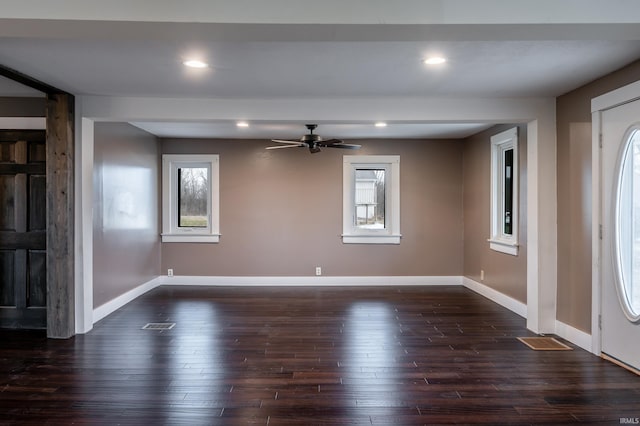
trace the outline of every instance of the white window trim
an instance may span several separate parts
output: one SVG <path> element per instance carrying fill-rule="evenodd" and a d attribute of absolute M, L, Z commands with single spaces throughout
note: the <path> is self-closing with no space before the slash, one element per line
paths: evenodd
<path fill-rule="evenodd" d="M 162 158 L 163 164 L 162 171 L 163 177 L 162 183 L 163 221 L 162 242 L 183 242 L 206 243 L 219 243 L 220 232 L 219 227 L 219 155 L 194 155 L 164 154 Z M 180 167 L 199 167 L 208 167 L 210 171 L 209 187 L 210 201 L 208 206 L 209 224 L 208 228 L 178 228 L 178 210 L 177 201 L 178 197 L 177 172 Z"/>
<path fill-rule="evenodd" d="M 400 156 L 384 156 L 372 155 L 350 156 L 343 156 L 343 230 L 342 237 L 343 243 L 358 244 L 400 244 L 401 235 L 400 230 Z M 356 168 L 387 169 L 385 187 L 386 194 L 385 221 L 388 224 L 384 230 L 364 229 L 356 227 L 354 223 L 355 209 L 354 203 L 355 195 L 355 172 Z"/>
<path fill-rule="evenodd" d="M 518 139 L 517 128 L 514 127 L 491 137 L 491 212 L 490 216 L 491 220 L 491 236 L 488 240 L 490 245 L 490 249 L 512 255 L 518 255 L 519 245 L 518 246 L 519 199 L 518 195 L 519 177 Z M 504 167 L 502 167 L 503 161 L 503 152 L 509 149 L 513 149 L 513 203 L 511 220 L 512 222 L 512 234 L 508 235 L 503 233 L 504 225 L 503 203 L 504 201 L 503 175 Z"/>

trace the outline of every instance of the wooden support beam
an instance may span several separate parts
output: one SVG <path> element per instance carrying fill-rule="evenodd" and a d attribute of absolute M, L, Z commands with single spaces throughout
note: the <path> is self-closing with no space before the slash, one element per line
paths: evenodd
<path fill-rule="evenodd" d="M 67 93 L 55 87 L 33 78 L 22 73 L 16 70 L 0 64 L 0 76 L 5 77 L 24 85 L 47 94 Z"/>
<path fill-rule="evenodd" d="M 64 93 L 49 93 L 47 97 L 47 130 L 46 134 L 47 164 L 46 168 L 47 202 L 47 334 L 49 338 L 69 338 L 75 334 L 74 264 L 74 96 Z"/>

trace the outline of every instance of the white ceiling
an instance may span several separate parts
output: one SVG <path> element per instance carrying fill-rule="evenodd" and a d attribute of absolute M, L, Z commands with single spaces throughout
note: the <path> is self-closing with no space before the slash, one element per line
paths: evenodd
<path fill-rule="evenodd" d="M 252 122 L 248 128 L 237 128 L 235 123 L 231 122 L 130 122 L 134 125 L 150 133 L 164 137 L 178 138 L 182 137 L 205 138 L 211 137 L 220 138 L 266 139 L 299 139 L 304 134 L 308 133 L 304 123 L 291 121 L 285 122 L 264 121 Z M 486 123 L 416 123 L 398 122 L 390 123 L 384 128 L 375 127 L 374 123 L 333 123 L 320 122 L 308 124 L 319 124 L 318 128 L 313 132 L 321 135 L 325 139 L 335 138 L 350 139 L 389 138 L 465 138 L 491 126 Z"/>
<path fill-rule="evenodd" d="M 251 0 L 240 2 L 183 1 L 185 11 L 161 9 L 145 19 L 142 6 L 157 3 L 139 0 L 129 16 L 112 12 L 131 3 L 115 1 L 110 12 L 99 8 L 97 2 L 62 2 L 77 9 L 54 8 L 43 1 L 21 1 L 0 11 L 0 64 L 11 68 L 76 95 L 121 96 L 152 98 L 260 99 L 297 99 L 301 109 L 318 99 L 348 99 L 421 98 L 529 98 L 556 97 L 640 58 L 640 4 L 621 0 L 606 3 L 612 8 L 624 4 L 626 9 L 616 14 L 601 6 L 592 14 L 561 9 L 556 3 L 514 1 L 520 9 L 511 11 L 505 2 L 487 1 L 487 8 L 500 6 L 493 15 L 485 10 L 476 18 L 464 13 L 465 9 L 445 9 L 443 1 L 400 1 L 396 2 L 328 1 L 338 10 L 322 9 L 319 17 L 301 9 L 282 9 L 281 16 L 262 6 L 270 2 Z M 134 122 L 139 127 L 162 137 L 291 138 L 304 134 L 304 123 L 255 119 L 248 129 L 236 129 L 234 121 L 180 122 L 170 120 Z M 440 123 L 396 121 L 381 129 L 371 126 L 379 117 L 371 117 L 371 122 L 322 123 L 319 133 L 326 137 L 355 138 L 382 137 L 465 137 L 487 127 L 490 123 Z M 351 8 L 352 19 L 339 14 L 349 4 L 374 5 L 378 12 L 363 15 Z M 19 85 L 0 78 L 0 96 L 22 95 Z M 212 64 L 205 70 L 186 69 L 181 61 L 196 56 Z M 433 54 L 446 56 L 449 62 L 439 67 L 426 67 L 421 60 Z M 412 8 L 424 12 L 425 3 L 441 13 L 439 17 L 417 18 L 410 13 Z M 548 14 L 527 20 L 526 11 L 532 11 L 537 3 L 536 14 L 547 4 Z M 477 7 L 478 2 L 456 0 L 457 6 Z M 583 0 L 581 7 L 587 11 L 599 2 Z M 498 21 L 520 16 L 518 26 Z M 281 0 L 270 3 L 289 6 L 293 3 Z M 384 25 L 386 17 L 398 22 Z M 94 12 L 87 3 L 97 6 Z M 556 18 L 562 22 L 548 24 Z M 207 9 L 213 3 L 218 9 Z"/>

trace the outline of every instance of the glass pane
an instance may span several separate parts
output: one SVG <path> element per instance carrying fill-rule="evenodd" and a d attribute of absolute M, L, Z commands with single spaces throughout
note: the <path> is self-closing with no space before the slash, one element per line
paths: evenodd
<path fill-rule="evenodd" d="M 355 225 L 360 228 L 367 229 L 385 229 L 385 169 L 356 169 L 355 174 Z"/>
<path fill-rule="evenodd" d="M 178 224 L 179 227 L 208 227 L 208 210 L 207 206 L 209 197 L 208 190 L 208 168 L 178 168 L 179 191 Z"/>
<path fill-rule="evenodd" d="M 627 142 L 626 151 L 622 159 L 620 187 L 618 192 L 617 213 L 618 224 L 617 229 L 617 249 L 620 267 L 620 278 L 619 289 L 627 304 L 626 309 L 634 316 L 640 315 L 640 131 L 634 131 Z"/>
<path fill-rule="evenodd" d="M 514 162 L 513 153 L 514 153 L 513 149 L 508 149 L 504 151 L 504 158 L 503 160 L 504 168 L 504 228 L 503 232 L 507 235 L 512 235 L 512 222 L 513 200 L 513 160 Z"/>

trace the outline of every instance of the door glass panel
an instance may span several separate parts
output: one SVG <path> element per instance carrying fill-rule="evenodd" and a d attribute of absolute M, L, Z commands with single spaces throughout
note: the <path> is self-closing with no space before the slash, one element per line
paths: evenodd
<path fill-rule="evenodd" d="M 640 130 L 636 129 L 628 133 L 628 138 L 623 147 L 623 152 L 620 161 L 615 219 L 616 217 L 616 251 L 618 275 L 617 280 L 617 286 L 623 309 L 631 319 L 636 320 L 640 318 Z"/>

